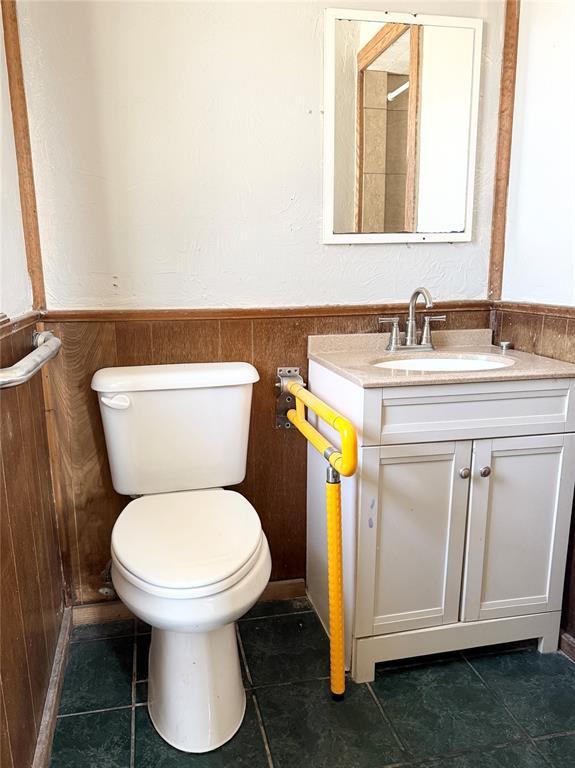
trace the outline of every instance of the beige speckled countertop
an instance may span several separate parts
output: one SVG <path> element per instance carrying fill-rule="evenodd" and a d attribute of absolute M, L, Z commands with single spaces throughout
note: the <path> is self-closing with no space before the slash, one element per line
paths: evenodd
<path fill-rule="evenodd" d="M 491 344 L 492 331 L 488 329 L 471 330 L 437 331 L 433 332 L 434 351 L 404 351 L 391 353 L 386 351 L 389 334 L 383 333 L 318 336 L 309 336 L 308 357 L 363 388 L 398 386 L 557 378 L 575 378 L 575 365 L 536 355 L 512 350 L 505 352 Z M 503 360 L 509 363 L 506 367 L 488 370 L 439 372 L 435 371 L 409 371 L 373 367 L 373 363 L 402 358 L 430 357 L 450 356 L 465 357 L 480 355 Z"/>

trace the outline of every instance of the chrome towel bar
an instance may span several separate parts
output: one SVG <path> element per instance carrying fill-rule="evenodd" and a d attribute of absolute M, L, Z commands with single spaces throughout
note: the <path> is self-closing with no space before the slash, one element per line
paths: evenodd
<path fill-rule="evenodd" d="M 26 382 L 30 379 L 41 369 L 43 365 L 57 354 L 61 346 L 61 340 L 48 330 L 43 332 L 34 332 L 33 337 L 33 346 L 36 348 L 18 362 L 11 366 L 6 368 L 0 369 L 0 389 L 13 387 Z"/>

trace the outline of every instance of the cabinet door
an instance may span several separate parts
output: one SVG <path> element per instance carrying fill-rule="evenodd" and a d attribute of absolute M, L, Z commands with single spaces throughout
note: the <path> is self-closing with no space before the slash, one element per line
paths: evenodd
<path fill-rule="evenodd" d="M 462 618 L 467 621 L 504 617 L 560 610 L 575 474 L 575 435 L 561 434 L 475 441 L 473 450 Z"/>
<path fill-rule="evenodd" d="M 470 466 L 471 441 L 389 446 L 370 450 L 378 451 L 377 482 L 377 497 L 362 504 L 360 543 L 360 586 L 370 580 L 370 591 L 359 592 L 358 602 L 369 605 L 372 626 L 361 625 L 372 634 L 388 633 L 452 623 L 458 621 L 469 479 L 459 473 Z"/>

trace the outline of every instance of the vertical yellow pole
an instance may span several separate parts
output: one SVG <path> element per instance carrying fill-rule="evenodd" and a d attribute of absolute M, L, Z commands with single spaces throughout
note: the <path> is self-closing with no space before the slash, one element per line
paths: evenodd
<path fill-rule="evenodd" d="M 330 466 L 327 470 L 326 495 L 327 530 L 329 607 L 330 653 L 330 686 L 333 700 L 343 700 L 345 689 L 344 625 L 342 556 L 341 505 L 341 483 L 339 473 Z"/>

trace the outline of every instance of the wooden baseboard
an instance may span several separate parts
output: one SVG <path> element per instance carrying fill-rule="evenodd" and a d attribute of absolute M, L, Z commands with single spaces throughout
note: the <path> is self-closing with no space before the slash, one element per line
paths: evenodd
<path fill-rule="evenodd" d="M 122 603 L 118 600 L 113 601 L 73 606 L 72 611 L 72 626 L 103 623 L 133 618 L 131 611 Z M 260 601 L 278 600 L 302 597 L 306 596 L 305 580 L 302 578 L 270 582 L 261 596 Z"/>
<path fill-rule="evenodd" d="M 575 637 L 563 631 L 560 636 L 560 650 L 573 661 L 575 662 Z"/>
<path fill-rule="evenodd" d="M 279 581 L 275 581 L 269 582 L 260 599 L 260 602 L 274 600 L 278 600 L 302 597 L 306 596 L 305 580 L 302 578 Z"/>
<path fill-rule="evenodd" d="M 32 765 L 32 768 L 48 768 L 50 764 L 53 738 L 55 729 L 63 681 L 67 662 L 70 636 L 72 625 L 72 612 L 71 608 L 65 608 L 63 615 L 57 644 L 46 698 Z"/>
<path fill-rule="evenodd" d="M 94 603 L 74 606 L 72 610 L 73 618 L 73 626 L 104 623 L 108 622 L 134 618 L 130 610 L 119 600 L 107 601 L 109 602 Z"/>

